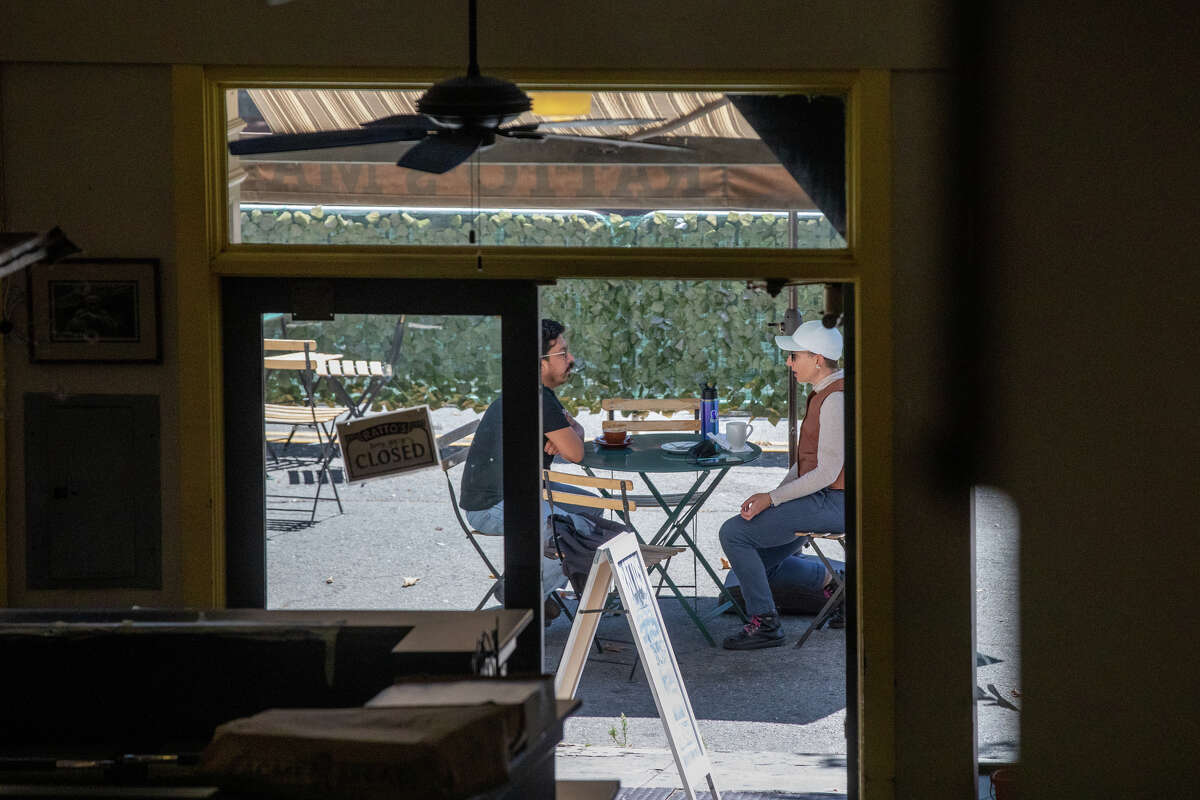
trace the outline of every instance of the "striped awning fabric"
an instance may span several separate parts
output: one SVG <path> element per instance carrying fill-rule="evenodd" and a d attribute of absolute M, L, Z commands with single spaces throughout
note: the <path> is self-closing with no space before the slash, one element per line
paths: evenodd
<path fill-rule="evenodd" d="M 604 136 L 635 136 L 642 133 L 672 137 L 709 137 L 739 139 L 757 139 L 757 135 L 737 110 L 719 92 L 600 91 L 592 93 L 591 118 L 662 118 L 664 122 L 642 127 L 601 128 L 584 126 L 556 129 L 557 132 Z M 298 133 L 359 127 L 362 123 L 389 115 L 416 113 L 415 104 L 422 90 L 308 89 L 247 89 L 272 133 Z M 526 113 L 516 123 L 522 124 L 553 119 Z M 695 118 L 673 128 L 671 123 L 694 113 Z"/>

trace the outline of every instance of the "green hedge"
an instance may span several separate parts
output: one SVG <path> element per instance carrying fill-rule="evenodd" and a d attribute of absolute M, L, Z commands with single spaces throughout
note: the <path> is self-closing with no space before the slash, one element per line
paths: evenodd
<path fill-rule="evenodd" d="M 320 206 L 303 210 L 296 208 L 254 208 L 246 205 L 241 212 L 241 236 L 244 243 L 363 245 L 466 245 L 473 226 L 481 245 L 603 247 L 785 248 L 789 246 L 788 219 L 777 212 L 649 212 L 624 215 L 505 211 L 480 213 L 473 218 L 468 214 L 432 211 L 422 212 L 377 210 L 329 211 Z M 797 248 L 835 248 L 847 245 L 823 216 L 799 218 L 797 228 Z"/>
<path fill-rule="evenodd" d="M 557 392 L 569 410 L 597 411 L 604 396 L 653 397 L 697 396 L 702 380 L 716 382 L 722 411 L 735 410 L 775 422 L 787 413 L 787 370 L 766 324 L 782 320 L 787 304 L 786 291 L 775 298 L 734 281 L 567 280 L 542 290 L 542 314 L 565 323 L 570 347 L 577 360 L 577 375 Z M 403 347 L 394 365 L 395 377 L 379 392 L 377 410 L 426 403 L 435 408 L 448 405 L 482 411 L 494 398 L 502 383 L 499 318 L 409 316 L 404 320 Z M 387 360 L 398 317 L 346 315 L 327 323 L 287 323 L 286 336 L 317 339 L 320 351 L 343 353 L 358 359 Z M 300 402 L 303 396 L 294 373 L 271 371 L 267 383 L 268 402 Z M 805 321 L 818 318 L 823 298 L 820 286 L 801 287 L 799 305 Z M 264 337 L 281 336 L 278 317 L 264 321 Z M 318 394 L 321 402 L 336 402 L 324 386 Z"/>

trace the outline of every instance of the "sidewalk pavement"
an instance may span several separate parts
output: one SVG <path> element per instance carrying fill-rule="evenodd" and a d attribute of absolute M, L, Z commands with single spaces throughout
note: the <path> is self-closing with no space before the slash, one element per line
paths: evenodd
<path fill-rule="evenodd" d="M 321 503 L 316 525 L 305 525 L 313 486 L 291 485 L 287 470 L 268 470 L 268 492 L 295 493 L 296 514 L 269 513 L 267 536 L 268 608 L 473 608 L 491 584 L 486 569 L 457 526 L 440 469 L 383 480 L 339 487 L 346 511 L 339 516 L 335 503 Z M 749 790 L 845 793 L 845 631 L 820 630 L 799 650 L 789 647 L 745 653 L 709 647 L 674 598 L 660 602 L 668 631 L 722 791 Z M 585 705 L 567 723 L 557 764 L 560 778 L 611 777 L 627 788 L 676 786 L 678 779 L 648 685 L 640 669 L 629 679 L 634 650 L 624 618 L 604 618 L 599 635 L 615 641 L 603 656 L 593 653 L 584 670 L 579 695 Z M 978 564 L 979 746 L 982 759 L 1015 760 L 1019 713 L 1015 568 L 1016 511 L 1002 494 L 980 489 L 975 497 Z M 693 533 L 706 557 L 715 565 L 721 563 L 717 529 L 748 494 L 776 485 L 786 471 L 786 456 L 780 452 L 732 470 L 698 517 Z M 669 571 L 688 597 L 702 610 L 714 605 L 717 591 L 690 558 L 675 558 Z M 570 628 L 564 615 L 546 629 L 546 669 L 552 672 Z M 449 430 L 475 417 L 473 413 L 442 409 L 433 414 L 438 431 Z M 654 530 L 664 517 L 661 512 L 637 510 L 634 520 L 641 530 Z M 786 440 L 786 425 L 757 427 L 753 440 Z M 738 628 L 736 617 L 725 615 L 710 624 L 717 639 Z M 622 712 L 627 720 L 627 748 L 615 744 L 608 730 L 619 727 Z M 797 638 L 810 618 L 785 617 L 789 640 Z M 501 563 L 502 543 L 497 536 L 483 543 L 495 563 Z M 600 415 L 580 416 L 590 435 L 599 435 Z M 664 479 L 664 491 L 678 491 L 692 480 L 685 473 L 678 488 Z"/>

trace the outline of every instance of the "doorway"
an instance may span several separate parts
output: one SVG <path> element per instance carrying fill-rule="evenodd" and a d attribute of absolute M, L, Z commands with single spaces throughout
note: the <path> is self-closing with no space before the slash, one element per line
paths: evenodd
<path fill-rule="evenodd" d="M 541 669 L 541 608 L 536 581 L 530 579 L 540 568 L 541 548 L 536 525 L 538 502 L 537 468 L 540 463 L 539 400 L 537 374 L 539 347 L 538 298 L 536 285 L 529 281 L 458 281 L 383 279 L 337 279 L 316 281 L 292 279 L 223 278 L 221 282 L 226 462 L 226 577 L 229 607 L 265 608 L 268 602 L 267 561 L 268 477 L 263 455 L 268 452 L 264 408 L 266 397 L 264 376 L 263 315 L 284 313 L 294 319 L 355 314 L 386 316 L 418 314 L 499 318 L 501 360 L 500 388 L 519 412 L 504 415 L 506 524 L 510 534 L 503 537 L 503 564 L 511 586 L 504 598 L 507 608 L 536 608 L 537 624 L 526 628 L 510 661 L 510 669 Z"/>

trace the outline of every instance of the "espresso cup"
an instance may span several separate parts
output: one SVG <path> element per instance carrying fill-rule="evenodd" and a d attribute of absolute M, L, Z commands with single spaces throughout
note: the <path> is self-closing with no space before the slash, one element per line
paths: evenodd
<path fill-rule="evenodd" d="M 625 443 L 627 435 L 627 431 L 624 427 L 617 429 L 606 429 L 603 434 L 605 442 L 609 444 L 617 445 Z"/>
<path fill-rule="evenodd" d="M 745 422 L 737 421 L 731 421 L 726 423 L 726 438 L 731 448 L 735 450 L 741 449 L 745 444 L 750 434 L 753 430 L 753 426 Z"/>

